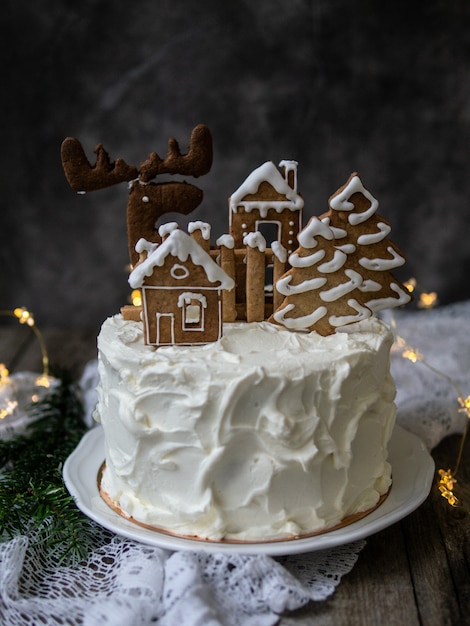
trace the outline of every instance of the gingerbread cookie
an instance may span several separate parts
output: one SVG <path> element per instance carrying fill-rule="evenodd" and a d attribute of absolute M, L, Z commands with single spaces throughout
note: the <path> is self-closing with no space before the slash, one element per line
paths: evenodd
<path fill-rule="evenodd" d="M 138 172 L 136 167 L 127 165 L 123 159 L 118 158 L 115 162 L 111 162 L 108 154 L 100 143 L 95 149 L 96 161 L 95 165 L 90 164 L 80 143 L 76 138 L 68 137 L 63 142 L 61 148 L 61 158 L 63 167 L 67 180 L 74 191 L 81 192 L 94 191 L 137 178 Z"/>
<path fill-rule="evenodd" d="M 144 334 L 145 343 L 157 346 L 179 344 L 191 345 L 215 341 L 220 338 L 222 329 L 221 302 L 223 290 L 233 288 L 234 282 L 200 245 L 195 238 L 172 226 L 165 234 L 163 242 L 158 245 L 141 239 L 136 246 L 140 259 L 129 276 L 129 282 L 132 288 L 142 290 Z"/>
<path fill-rule="evenodd" d="M 359 176 L 354 172 L 346 183 L 329 199 L 330 211 L 319 218 L 312 218 L 298 238 L 300 246 L 288 259 L 292 269 L 277 281 L 276 289 L 286 297 L 269 320 L 295 330 L 314 330 L 323 335 L 331 334 L 339 327 L 370 317 L 373 311 L 403 305 L 411 298 L 406 288 L 389 271 L 404 264 L 404 257 L 396 246 L 388 238 L 391 226 L 376 213 L 378 202 L 363 186 Z"/>
<path fill-rule="evenodd" d="M 300 247 L 290 256 L 289 261 L 292 268 L 277 281 L 276 290 L 285 297 L 279 308 L 272 315 L 269 320 L 293 330 L 314 330 L 323 335 L 332 334 L 339 327 L 371 316 L 371 310 L 361 304 L 360 293 L 358 289 L 362 282 L 361 275 L 347 266 L 347 254 L 335 248 L 334 234 L 328 225 L 313 216 L 299 236 Z"/>
<path fill-rule="evenodd" d="M 348 266 L 358 272 L 362 278 L 360 289 L 362 293 L 362 303 L 374 311 L 374 312 L 407 304 L 412 298 L 407 288 L 390 273 L 405 263 L 405 257 L 397 245 L 388 238 L 391 228 L 389 223 L 377 213 L 378 201 L 364 187 L 358 173 L 353 173 L 345 184 L 329 200 L 329 211 L 320 218 L 326 221 L 334 232 L 336 249 L 344 250 L 348 255 Z"/>
<path fill-rule="evenodd" d="M 95 165 L 91 166 L 79 141 L 70 137 L 64 140 L 61 149 L 61 160 L 66 177 L 72 189 L 78 192 L 95 191 L 122 182 L 131 182 L 127 211 L 128 247 L 131 264 L 135 264 L 138 259 L 135 249 L 136 242 L 142 237 L 149 240 L 158 241 L 155 225 L 162 215 L 168 212 L 176 212 L 186 215 L 193 211 L 202 201 L 203 193 L 198 187 L 186 182 L 171 182 L 155 183 L 149 181 L 161 174 L 177 174 L 185 176 L 199 177 L 207 173 L 211 168 L 213 155 L 211 133 L 205 125 L 200 124 L 194 128 L 191 134 L 188 151 L 182 154 L 178 142 L 173 138 L 169 138 L 167 154 L 163 159 L 155 152 L 151 153 L 146 161 L 142 163 L 139 170 L 134 166 L 129 166 L 122 158 L 112 162 L 101 144 L 94 150 L 97 156 Z"/>
<path fill-rule="evenodd" d="M 272 241 L 279 241 L 289 253 L 293 251 L 296 243 L 296 238 L 302 223 L 302 211 L 304 204 L 303 197 L 297 192 L 297 162 L 284 160 L 280 164 L 284 172 L 283 175 L 271 161 L 265 163 L 253 171 L 236 191 L 230 196 L 229 205 L 230 233 L 234 238 L 236 248 L 242 248 L 244 238 L 248 233 L 260 231 L 269 246 Z"/>

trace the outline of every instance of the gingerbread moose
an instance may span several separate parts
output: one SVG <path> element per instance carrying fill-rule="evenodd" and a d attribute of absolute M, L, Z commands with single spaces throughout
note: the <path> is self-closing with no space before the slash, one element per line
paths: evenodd
<path fill-rule="evenodd" d="M 131 182 L 127 210 L 127 229 L 130 260 L 133 265 L 137 262 L 139 257 L 135 250 L 136 243 L 142 237 L 152 242 L 159 238 L 155 228 L 156 221 L 165 213 L 170 211 L 188 215 L 202 202 L 203 193 L 198 187 L 184 181 L 160 182 L 151 182 L 157 175 L 166 174 L 199 177 L 209 172 L 212 164 L 212 138 L 208 128 L 202 124 L 195 127 L 191 134 L 188 152 L 182 155 L 177 141 L 169 138 L 167 155 L 162 160 L 156 152 L 152 152 L 146 161 L 141 164 L 140 170 L 119 158 L 111 162 L 108 154 L 100 143 L 95 149 L 96 159 L 95 165 L 90 164 L 78 139 L 69 137 L 64 140 L 61 147 L 61 160 L 66 177 L 73 190 L 79 192 L 95 191 L 123 182 Z"/>

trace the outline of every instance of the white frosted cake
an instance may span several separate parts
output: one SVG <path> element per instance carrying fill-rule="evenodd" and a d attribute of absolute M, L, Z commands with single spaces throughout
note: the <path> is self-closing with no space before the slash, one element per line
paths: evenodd
<path fill-rule="evenodd" d="M 105 321 L 98 339 L 100 384 L 96 418 L 105 429 L 106 457 L 101 489 L 116 508 L 136 521 L 172 533 L 204 539 L 254 541 L 290 538 L 324 531 L 374 507 L 391 486 L 391 468 L 387 460 L 387 446 L 395 422 L 395 387 L 389 371 L 389 356 L 392 338 L 389 328 L 374 317 L 347 326 L 324 338 L 316 332 L 295 332 L 266 322 L 225 324 L 223 338 L 201 346 L 162 346 L 157 349 L 144 343 L 142 324 L 116 316 Z"/>
<path fill-rule="evenodd" d="M 411 299 L 407 289 L 391 272 L 406 260 L 390 237 L 391 225 L 377 213 L 378 203 L 355 172 L 329 200 L 327 213 L 303 222 L 304 200 L 298 190 L 297 161 L 283 159 L 277 168 L 270 160 L 255 169 L 229 198 L 228 230 L 211 243 L 211 225 L 201 221 L 189 222 L 185 233 L 175 221 L 155 226 L 166 212 L 189 214 L 202 199 L 202 191 L 187 182 L 152 181 L 164 173 L 198 177 L 208 172 L 212 162 L 212 141 L 209 129 L 200 124 L 192 130 L 188 152 L 183 154 L 176 140 L 170 138 L 164 159 L 153 151 L 138 169 L 117 158 L 113 163 L 101 145 L 96 148 L 96 165 L 90 165 L 78 140 L 69 137 L 62 144 L 62 161 L 68 181 L 75 191 L 94 191 L 126 180 L 130 186 L 127 217 L 131 271 L 128 284 L 138 292 L 141 304 L 123 307 L 120 314 L 105 321 L 98 339 L 100 380 L 96 418 L 104 428 L 105 459 L 99 481 L 101 495 L 112 508 L 140 524 L 177 535 L 215 541 L 274 541 L 320 533 L 352 521 L 377 507 L 391 488 L 391 472 L 387 449 L 395 419 L 395 387 L 388 367 L 392 332 L 374 316 L 376 312 L 405 304 Z"/>

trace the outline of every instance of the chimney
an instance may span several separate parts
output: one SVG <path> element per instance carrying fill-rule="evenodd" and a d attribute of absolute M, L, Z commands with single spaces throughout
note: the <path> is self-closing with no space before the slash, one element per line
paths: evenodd
<path fill-rule="evenodd" d="M 283 160 L 279 163 L 279 167 L 283 168 L 284 172 L 284 176 L 287 183 L 293 190 L 295 192 L 297 192 L 297 170 L 298 162 L 294 160 Z"/>
<path fill-rule="evenodd" d="M 169 222 L 161 225 L 158 230 L 158 234 L 159 234 L 162 240 L 162 242 L 166 240 L 168 237 L 173 231 L 178 229 L 179 227 L 177 222 Z"/>
<path fill-rule="evenodd" d="M 196 221 L 188 223 L 188 232 L 193 239 L 207 252 L 210 253 L 210 240 L 211 228 L 210 224 L 200 221 Z"/>

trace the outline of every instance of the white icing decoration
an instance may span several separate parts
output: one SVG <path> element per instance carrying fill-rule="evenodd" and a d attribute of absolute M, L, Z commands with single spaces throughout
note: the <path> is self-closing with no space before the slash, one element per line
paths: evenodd
<path fill-rule="evenodd" d="M 333 258 L 329 261 L 324 263 L 318 266 L 318 271 L 322 273 L 330 273 L 338 271 L 345 263 L 347 259 L 347 255 L 343 251 L 335 249 Z"/>
<path fill-rule="evenodd" d="M 392 308 L 406 304 L 411 300 L 411 296 L 408 292 L 403 290 L 400 286 L 395 283 L 391 283 L 390 288 L 397 293 L 397 298 L 391 297 L 393 296 L 382 298 L 372 299 L 365 304 L 374 312 L 382 310 L 388 308 Z"/>
<path fill-rule="evenodd" d="M 371 310 L 363 306 L 353 299 L 348 300 L 348 305 L 352 308 L 357 311 L 357 315 L 353 315 L 337 316 L 333 315 L 329 317 L 329 322 L 331 326 L 337 327 L 346 325 L 363 320 L 369 318 L 372 314 Z"/>
<path fill-rule="evenodd" d="M 207 299 L 202 293 L 184 292 L 178 297 L 177 306 L 183 309 L 183 330 L 188 331 L 202 332 L 206 329 L 204 324 L 205 320 L 204 311 L 207 307 Z M 195 300 L 200 304 L 193 304 Z"/>
<path fill-rule="evenodd" d="M 175 318 L 173 313 L 163 313 L 156 311 L 156 341 L 158 345 L 160 342 L 160 330 L 161 326 L 160 323 L 161 319 L 165 319 L 166 318 L 170 320 L 170 343 L 173 344 L 175 339 Z M 147 331 L 148 329 L 148 322 L 147 324 Z"/>
<path fill-rule="evenodd" d="M 335 245 L 336 249 L 343 251 L 346 254 L 351 254 L 355 252 L 356 248 L 357 247 L 353 244 L 345 244 L 341 246 L 336 246 Z"/>
<path fill-rule="evenodd" d="M 358 237 L 357 242 L 360 245 L 371 245 L 379 242 L 386 238 L 391 231 L 391 227 L 383 222 L 379 222 L 376 226 L 380 229 L 378 233 L 370 234 L 363 234 Z"/>
<path fill-rule="evenodd" d="M 322 218 L 322 222 L 329 227 L 332 231 L 335 239 L 340 239 L 347 236 L 348 232 L 344 229 L 337 227 L 331 225 L 331 221 L 329 216 Z"/>
<path fill-rule="evenodd" d="M 179 226 L 177 222 L 170 222 L 163 224 L 159 227 L 158 232 L 159 234 L 162 238 L 171 233 L 179 228 Z"/>
<path fill-rule="evenodd" d="M 364 257 L 359 260 L 359 264 L 363 267 L 368 270 L 377 271 L 387 271 L 394 268 L 399 267 L 404 264 L 405 260 L 402 256 L 391 247 L 387 247 L 387 252 L 392 255 L 393 259 L 383 259 L 379 258 L 369 259 Z"/>
<path fill-rule="evenodd" d="M 149 197 L 147 196 L 142 196 L 142 202 L 147 203 L 149 202 Z"/>
<path fill-rule="evenodd" d="M 193 263 L 203 267 L 208 279 L 212 283 L 216 283 L 220 282 L 220 288 L 231 290 L 234 286 L 234 281 L 212 259 L 193 238 L 179 229 L 175 229 L 169 235 L 160 245 L 151 252 L 143 262 L 137 264 L 129 276 L 129 283 L 131 287 L 135 289 L 142 286 L 146 277 L 151 276 L 155 267 L 163 265 L 167 256 L 171 255 L 179 259 L 180 263 L 185 263 L 190 256 Z"/>
<path fill-rule="evenodd" d="M 298 234 L 298 243 L 304 248 L 311 249 L 315 248 L 318 244 L 316 237 L 320 236 L 328 240 L 333 240 L 334 236 L 330 227 L 326 224 L 314 216 L 308 223 L 306 227 Z"/>
<path fill-rule="evenodd" d="M 297 252 L 295 252 L 289 256 L 289 264 L 294 268 L 303 268 L 310 267 L 315 265 L 323 259 L 326 253 L 324 249 L 320 249 L 314 253 L 307 256 L 302 257 L 301 258 Z"/>
<path fill-rule="evenodd" d="M 278 292 L 285 296 L 307 292 L 321 288 L 327 282 L 327 278 L 321 277 L 305 280 L 298 284 L 291 286 L 290 283 L 292 279 L 292 275 L 289 274 L 278 280 L 276 284 L 276 288 Z"/>
<path fill-rule="evenodd" d="M 135 251 L 139 254 L 146 252 L 149 254 L 153 252 L 158 246 L 158 244 L 156 243 L 150 242 L 148 241 L 144 238 L 140 238 L 137 242 L 135 246 Z"/>
<path fill-rule="evenodd" d="M 273 253 L 278 259 L 280 261 L 284 264 L 287 260 L 287 251 L 282 244 L 278 241 L 273 241 L 271 244 L 271 248 L 273 252 Z"/>
<path fill-rule="evenodd" d="M 290 187 L 285 179 L 276 167 L 273 162 L 270 161 L 265 163 L 253 171 L 236 191 L 230 196 L 230 210 L 236 214 L 238 207 L 242 207 L 248 212 L 258 209 L 262 217 L 265 218 L 269 209 L 273 209 L 279 213 L 286 209 L 295 210 L 299 210 L 303 208 L 304 202 L 302 198 L 295 190 Z M 244 201 L 245 196 L 256 194 L 262 182 L 267 182 L 280 194 L 285 196 L 286 200 L 274 200 L 270 201 L 254 200 Z"/>
<path fill-rule="evenodd" d="M 347 236 L 347 231 L 344 229 L 338 227 L 330 226 L 331 229 L 334 235 L 335 240 L 336 239 L 340 239 L 343 238 Z"/>
<path fill-rule="evenodd" d="M 189 270 L 184 266 L 180 264 L 176 263 L 172 266 L 172 267 L 170 271 L 170 275 L 174 278 L 179 280 L 185 278 L 189 276 Z"/>
<path fill-rule="evenodd" d="M 216 241 L 216 245 L 220 247 L 225 247 L 229 249 L 233 249 L 234 247 L 234 239 L 232 235 L 226 234 L 222 234 Z"/>
<path fill-rule="evenodd" d="M 345 271 L 346 276 L 350 279 L 348 282 L 340 284 L 330 289 L 319 294 L 321 299 L 326 302 L 332 302 L 337 300 L 358 287 L 362 282 L 362 278 L 359 273 L 358 273 L 353 270 L 347 269 Z"/>
<path fill-rule="evenodd" d="M 248 246 L 251 248 L 258 248 L 263 253 L 266 249 L 266 240 L 260 232 L 256 231 L 257 232 L 251 232 L 246 234 L 243 239 L 243 244 Z"/>
<path fill-rule="evenodd" d="M 298 164 L 297 160 L 284 159 L 279 162 L 279 167 L 283 167 L 287 169 L 290 169 L 297 168 Z"/>
<path fill-rule="evenodd" d="M 379 291 L 382 289 L 382 285 L 379 283 L 371 279 L 365 279 L 359 288 L 361 292 L 374 292 Z"/>
<path fill-rule="evenodd" d="M 211 229 L 211 224 L 201 221 L 195 221 L 188 223 L 188 233 L 192 233 L 196 231 L 196 230 L 200 230 L 202 234 L 203 239 L 206 241 L 210 239 Z"/>
<path fill-rule="evenodd" d="M 206 297 L 202 294 L 198 292 L 184 292 L 178 296 L 177 306 L 181 308 L 185 304 L 190 304 L 192 300 L 198 300 L 204 308 L 207 308 L 207 301 Z"/>
<path fill-rule="evenodd" d="M 286 317 L 286 314 L 293 310 L 296 306 L 293 304 L 289 304 L 283 308 L 275 312 L 273 316 L 276 321 L 289 329 L 299 330 L 306 329 L 312 326 L 327 314 L 327 309 L 325 306 L 321 306 L 311 313 L 307 315 L 295 318 L 293 317 Z"/>
<path fill-rule="evenodd" d="M 340 193 L 332 198 L 330 202 L 330 206 L 333 210 L 340 211 L 352 211 L 354 208 L 354 204 L 348 200 L 355 193 L 360 192 L 370 201 L 371 205 L 364 213 L 353 213 L 348 216 L 348 220 L 351 225 L 357 225 L 369 219 L 377 210 L 378 206 L 378 202 L 364 187 L 359 177 L 360 176 L 354 176 Z"/>
<path fill-rule="evenodd" d="M 293 172 L 293 182 L 292 189 L 297 192 L 297 172 L 298 162 L 294 160 L 281 160 L 278 166 L 284 168 L 284 175 L 287 183 L 288 181 L 290 171 Z"/>

